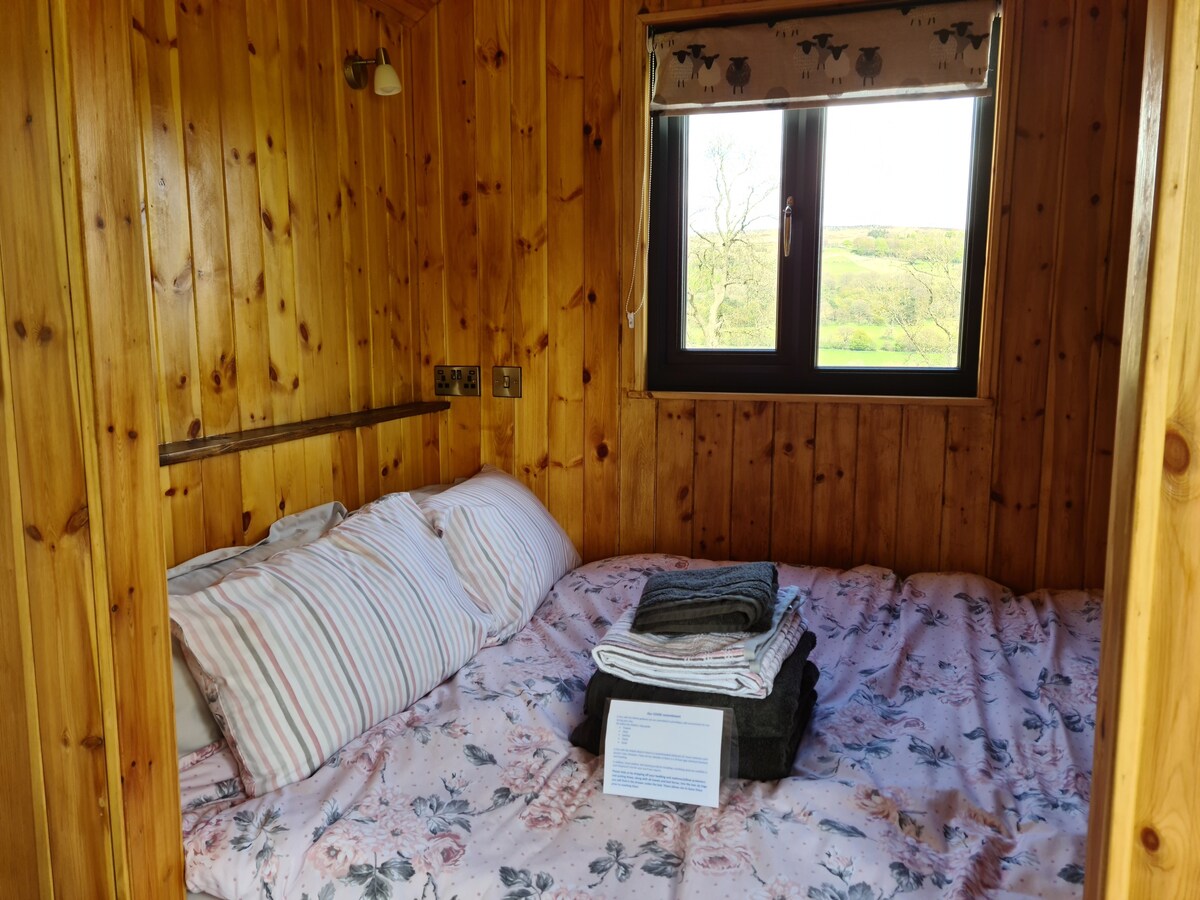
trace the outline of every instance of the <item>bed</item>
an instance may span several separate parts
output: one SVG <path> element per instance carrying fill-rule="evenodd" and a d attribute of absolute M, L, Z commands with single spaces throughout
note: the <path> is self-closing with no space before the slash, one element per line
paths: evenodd
<path fill-rule="evenodd" d="M 819 704 L 789 779 L 773 783 L 725 781 L 719 810 L 609 796 L 601 792 L 602 760 L 570 745 L 567 736 L 582 717 L 583 692 L 593 669 L 590 650 L 654 571 L 716 565 L 671 555 L 623 556 L 578 567 L 559 579 L 527 625 L 504 643 L 480 650 L 460 671 L 408 708 L 353 739 L 306 779 L 258 797 L 245 797 L 230 750 L 220 741 L 180 758 L 188 889 L 214 896 L 346 900 L 412 897 L 468 898 L 739 897 L 871 900 L 894 897 L 1073 896 L 1081 895 L 1099 653 L 1100 597 L 1088 592 L 1042 592 L 1020 597 L 979 576 L 923 573 L 902 581 L 888 570 L 865 566 L 848 571 L 780 566 L 780 585 L 797 585 L 806 600 L 805 617 L 818 639 L 812 658 L 820 668 Z"/>

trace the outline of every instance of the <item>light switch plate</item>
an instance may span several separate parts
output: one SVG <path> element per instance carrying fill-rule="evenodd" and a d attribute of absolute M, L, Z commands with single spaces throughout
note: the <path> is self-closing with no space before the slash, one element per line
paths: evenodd
<path fill-rule="evenodd" d="M 513 366 L 495 366 L 493 370 L 493 397 L 519 398 L 522 396 L 521 379 L 521 368 Z"/>
<path fill-rule="evenodd" d="M 435 396 L 480 396 L 480 366 L 434 366 L 435 380 Z"/>

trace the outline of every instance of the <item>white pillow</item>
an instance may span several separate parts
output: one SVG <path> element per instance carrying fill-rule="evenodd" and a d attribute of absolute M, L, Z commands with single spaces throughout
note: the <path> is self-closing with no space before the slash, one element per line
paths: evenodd
<path fill-rule="evenodd" d="M 257 796 L 309 776 L 337 749 L 378 722 L 405 709 L 466 663 L 484 643 L 487 621 L 463 591 L 446 552 L 410 496 L 394 493 L 368 505 L 316 540 L 241 569 L 216 584 L 171 602 L 172 628 L 236 758 L 247 794 Z"/>
<path fill-rule="evenodd" d="M 346 515 L 346 506 L 336 501 L 283 517 L 273 523 L 266 538 L 252 546 L 226 548 L 205 553 L 168 570 L 168 595 L 186 595 L 210 586 L 240 568 L 266 559 L 283 550 L 311 542 L 342 521 Z M 196 682 L 188 668 L 178 641 L 172 638 L 172 667 L 178 757 L 184 756 L 221 739 L 221 732 Z"/>
<path fill-rule="evenodd" d="M 492 643 L 505 640 L 524 627 L 556 581 L 580 563 L 580 557 L 568 536 L 531 491 L 507 474 L 486 464 L 477 475 L 419 504 L 441 538 L 469 596 L 490 616 L 489 639 Z"/>

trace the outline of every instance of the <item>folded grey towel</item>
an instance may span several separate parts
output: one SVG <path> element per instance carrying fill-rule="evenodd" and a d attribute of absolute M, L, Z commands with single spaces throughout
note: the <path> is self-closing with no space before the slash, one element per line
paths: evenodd
<path fill-rule="evenodd" d="M 770 629 L 778 591 L 778 574 L 775 564 L 760 562 L 713 568 L 657 573 L 649 578 L 644 587 L 631 630 L 636 633 L 673 634 L 694 634 L 736 632 L 758 633 Z"/>

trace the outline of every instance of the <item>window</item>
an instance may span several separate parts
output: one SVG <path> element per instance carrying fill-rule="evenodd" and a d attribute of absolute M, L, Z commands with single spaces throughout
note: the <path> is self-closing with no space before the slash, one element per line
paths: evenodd
<path fill-rule="evenodd" d="M 654 114 L 649 273 L 649 352 L 646 383 L 651 390 L 667 390 L 933 396 L 974 396 L 977 382 L 994 106 L 991 97 L 897 100 L 794 110 L 715 111 L 688 115 Z"/>

